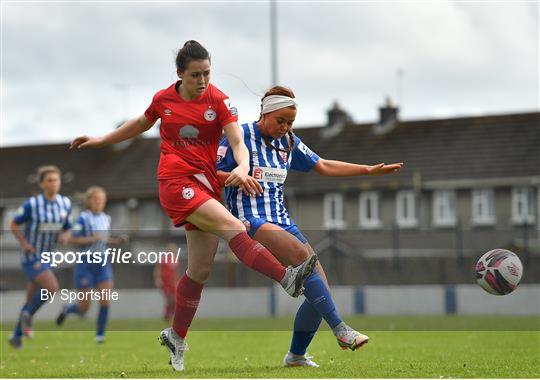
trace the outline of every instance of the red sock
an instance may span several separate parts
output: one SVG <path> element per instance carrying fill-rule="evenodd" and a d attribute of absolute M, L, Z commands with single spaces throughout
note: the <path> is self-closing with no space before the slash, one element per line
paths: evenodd
<path fill-rule="evenodd" d="M 264 247 L 259 243 L 250 238 L 250 236 L 245 232 L 240 233 L 230 240 L 229 246 L 238 259 L 247 266 L 278 282 L 282 280 L 285 274 L 285 269 L 273 255 Z"/>
<path fill-rule="evenodd" d="M 174 330 L 180 337 L 185 338 L 187 332 L 196 312 L 201 296 L 202 290 L 205 284 L 200 284 L 192 280 L 185 273 L 178 283 L 176 291 L 176 303 L 174 317 L 172 326 Z"/>

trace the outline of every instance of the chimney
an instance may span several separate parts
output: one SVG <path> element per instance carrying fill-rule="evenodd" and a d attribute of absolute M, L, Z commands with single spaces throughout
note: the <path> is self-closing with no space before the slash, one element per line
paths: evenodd
<path fill-rule="evenodd" d="M 331 109 L 327 111 L 327 118 L 328 116 L 327 126 L 331 126 L 334 125 L 339 122 L 348 122 L 352 121 L 351 117 L 349 116 L 347 112 L 342 109 L 339 105 L 337 101 L 334 101 L 334 102 Z"/>
<path fill-rule="evenodd" d="M 391 100 L 390 97 L 386 97 L 385 101 L 385 105 L 381 107 L 379 107 L 379 124 L 384 124 L 389 121 L 391 120 L 396 121 L 398 120 L 398 115 L 399 109 L 398 107 L 393 105 Z"/>
<path fill-rule="evenodd" d="M 385 134 L 393 130 L 397 123 L 398 119 L 399 108 L 393 105 L 390 98 L 386 97 L 384 106 L 379 107 L 379 119 L 378 123 L 374 125 L 373 130 L 375 134 L 380 135 Z"/>
<path fill-rule="evenodd" d="M 331 109 L 327 111 L 327 115 L 328 119 L 326 126 L 323 128 L 321 128 L 320 134 L 323 139 L 330 139 L 339 135 L 345 126 L 346 125 L 352 123 L 352 118 L 347 112 L 342 109 L 335 100 Z"/>

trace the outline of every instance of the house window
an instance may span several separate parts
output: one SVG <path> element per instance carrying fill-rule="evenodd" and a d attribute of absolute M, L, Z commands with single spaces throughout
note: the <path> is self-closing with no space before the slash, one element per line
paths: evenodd
<path fill-rule="evenodd" d="M 531 187 L 521 187 L 517 188 L 513 188 L 512 195 L 512 222 L 518 224 L 530 224 L 534 223 L 535 219 L 534 189 Z"/>
<path fill-rule="evenodd" d="M 472 220 L 473 224 L 480 225 L 493 225 L 495 222 L 495 214 L 494 193 L 493 189 L 472 189 Z"/>
<path fill-rule="evenodd" d="M 339 193 L 330 193 L 325 195 L 324 200 L 324 228 L 329 229 L 341 229 L 345 227 L 345 223 L 343 219 L 343 195 Z"/>
<path fill-rule="evenodd" d="M 106 212 L 111 216 L 111 229 L 116 230 L 129 230 L 131 226 L 130 225 L 129 210 L 127 206 L 126 206 L 124 202 L 114 202 L 116 203 L 108 204 Z"/>
<path fill-rule="evenodd" d="M 361 193 L 359 197 L 359 226 L 362 228 L 380 228 L 382 225 L 379 215 L 379 194 L 376 192 L 370 191 Z"/>
<path fill-rule="evenodd" d="M 445 227 L 450 226 L 454 226 L 456 223 L 455 197 L 456 199 L 455 192 L 450 190 L 441 190 L 433 192 L 433 221 L 435 226 Z"/>
<path fill-rule="evenodd" d="M 396 198 L 396 220 L 399 227 L 416 227 L 418 223 L 416 212 L 416 199 L 414 191 L 410 190 L 402 190 L 397 193 Z"/>
<path fill-rule="evenodd" d="M 2 222 L 2 230 L 1 234 L 3 243 L 7 245 L 8 244 L 14 244 L 18 241 L 11 232 L 10 227 L 13 220 L 16 214 L 20 207 L 8 207 L 3 209 Z M 24 226 L 21 226 L 21 229 L 24 229 Z"/>

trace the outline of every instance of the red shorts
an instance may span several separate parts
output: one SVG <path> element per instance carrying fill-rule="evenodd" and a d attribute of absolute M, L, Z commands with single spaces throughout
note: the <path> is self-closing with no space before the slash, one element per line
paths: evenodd
<path fill-rule="evenodd" d="M 211 199 L 215 199 L 220 202 L 220 195 L 216 194 L 198 180 L 192 176 L 182 177 L 182 178 L 159 180 L 159 197 L 161 205 L 175 226 L 178 227 L 185 225 L 186 230 L 196 230 L 197 227 L 185 221 L 194 211 L 204 203 Z"/>

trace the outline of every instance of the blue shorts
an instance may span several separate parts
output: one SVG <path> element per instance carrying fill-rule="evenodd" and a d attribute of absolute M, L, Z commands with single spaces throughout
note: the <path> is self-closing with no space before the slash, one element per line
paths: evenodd
<path fill-rule="evenodd" d="M 21 261 L 23 271 L 24 271 L 29 281 L 34 281 L 35 278 L 42 273 L 50 269 L 50 263 L 42 263 L 40 255 L 33 254 L 28 256 Z"/>
<path fill-rule="evenodd" d="M 77 289 L 93 288 L 97 285 L 103 282 L 108 281 L 113 279 L 112 265 L 109 263 L 104 266 L 99 263 L 78 263 L 75 267 L 75 284 Z"/>
<path fill-rule="evenodd" d="M 297 238 L 302 244 L 306 244 L 308 242 L 307 240 L 296 225 L 296 224 L 287 225 L 283 224 L 275 223 L 268 221 L 268 220 L 255 217 L 249 217 L 245 223 L 248 234 L 253 238 L 258 229 L 265 223 L 271 223 L 282 228 L 284 230 L 288 232 Z"/>

